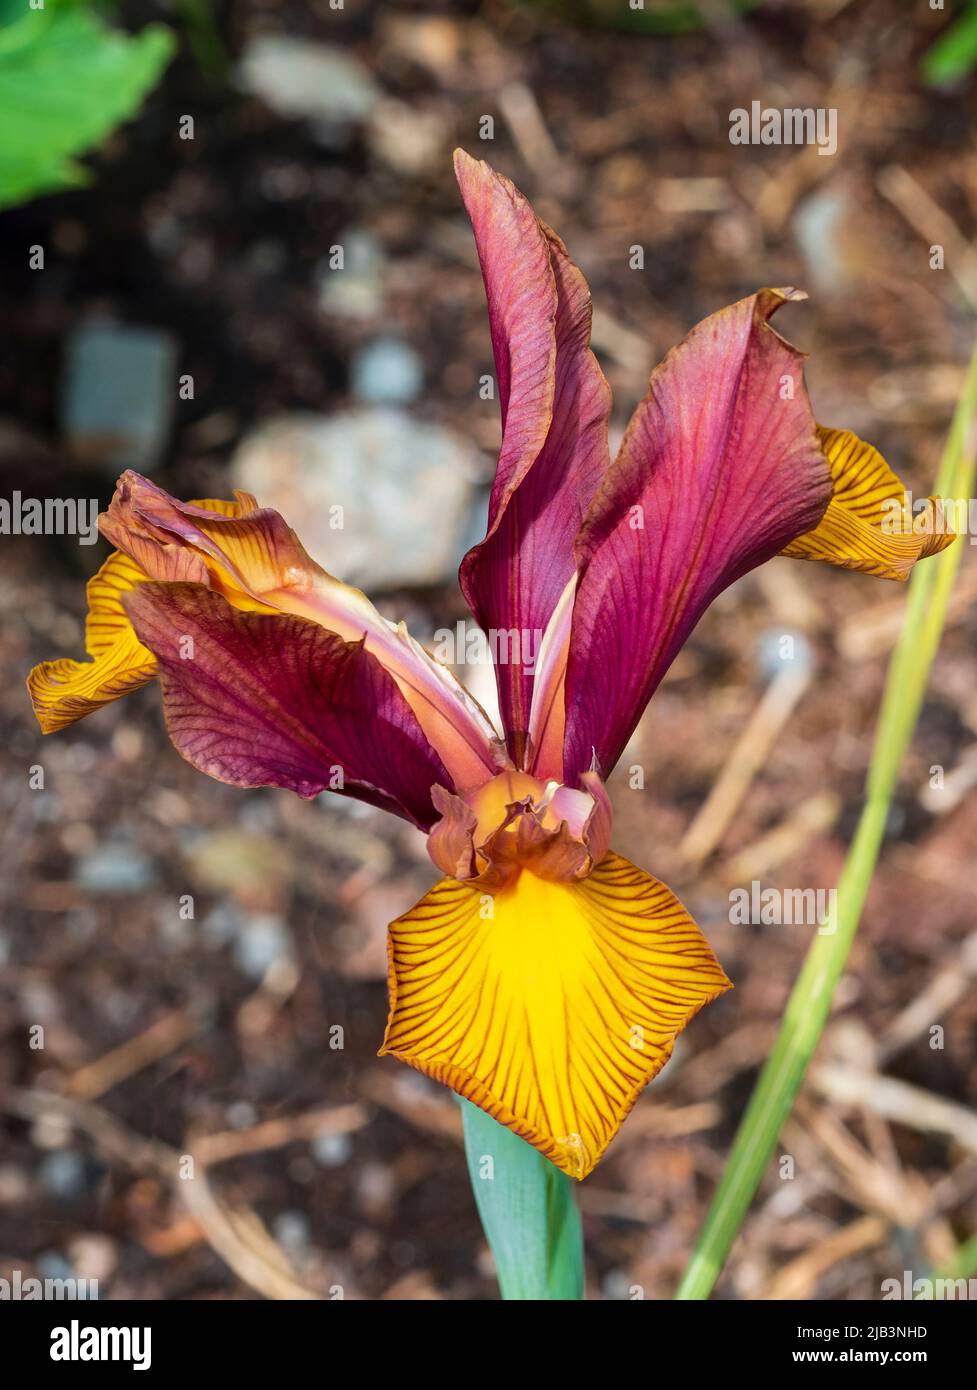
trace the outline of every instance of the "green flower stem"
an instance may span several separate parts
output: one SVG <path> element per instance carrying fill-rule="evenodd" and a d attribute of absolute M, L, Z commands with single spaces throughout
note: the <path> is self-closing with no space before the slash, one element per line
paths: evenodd
<path fill-rule="evenodd" d="M 530 1145 L 467 1100 L 460 1100 L 463 1115 L 466 1156 L 474 1195 L 482 1224 L 494 1257 L 503 1300 L 545 1301 L 583 1299 L 584 1263 L 580 1217 L 572 1191 L 572 1180 Z"/>
<path fill-rule="evenodd" d="M 742 1121 L 700 1237 L 675 1297 L 685 1300 L 708 1298 L 752 1201 L 827 1021 L 836 987 L 846 964 L 883 840 L 891 802 L 902 761 L 917 721 L 932 663 L 939 644 L 954 580 L 968 542 L 965 536 L 946 550 L 916 567 L 910 581 L 905 625 L 890 663 L 867 782 L 864 806 L 838 883 L 833 933 L 819 934 L 812 943 L 788 1003 L 772 1053 L 764 1067 Z M 973 494 L 975 474 L 975 428 L 977 424 L 977 350 L 975 346 L 941 463 L 935 491 L 944 498 L 967 499 Z"/>

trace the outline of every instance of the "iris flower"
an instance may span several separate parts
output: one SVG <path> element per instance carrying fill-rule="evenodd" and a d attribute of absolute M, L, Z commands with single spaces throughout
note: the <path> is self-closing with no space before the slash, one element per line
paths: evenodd
<path fill-rule="evenodd" d="M 589 346 L 591 309 L 587 284 L 562 243 L 509 180 L 459 150 L 455 169 L 475 235 L 487 296 L 503 430 L 485 537 L 461 561 L 460 587 L 485 631 L 543 635 L 532 664 L 497 657 L 495 669 L 504 738 L 451 672 L 369 602 L 314 561 L 281 516 L 240 491 L 234 501 L 180 502 L 133 471 L 124 473 L 99 528 L 116 549 L 88 586 L 87 662 L 60 659 L 35 667 L 28 683 L 42 731 L 54 731 L 151 680 L 159 681 L 168 734 L 179 753 L 202 772 L 237 787 L 284 787 L 308 799 L 330 789 L 397 814 L 427 833 L 430 857 L 445 876 L 389 929 L 389 1021 L 381 1049 L 472 1100 L 575 1178 L 588 1174 L 694 1014 L 731 986 L 701 931 L 669 888 L 608 848 L 613 817 L 605 785 L 657 685 L 708 605 L 730 584 L 774 555 L 785 554 L 897 579 L 953 538 L 928 524 L 889 535 L 882 503 L 904 497 L 904 487 L 876 450 L 848 431 L 817 427 L 803 382 L 802 357 L 769 323 L 781 306 L 804 295 L 766 288 L 704 319 L 655 369 L 612 462 L 608 447 L 609 387 Z"/>

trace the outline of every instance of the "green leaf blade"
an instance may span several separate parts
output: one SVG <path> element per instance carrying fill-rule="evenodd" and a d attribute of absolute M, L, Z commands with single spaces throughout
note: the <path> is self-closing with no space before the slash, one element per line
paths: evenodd
<path fill-rule="evenodd" d="M 90 12 L 71 9 L 30 11 L 0 35 L 0 127 L 5 132 L 0 152 L 0 207 L 14 205 L 34 196 L 87 181 L 87 174 L 74 158 L 100 144 L 112 130 L 134 114 L 172 56 L 176 39 L 166 26 L 150 25 L 135 36 L 112 30 Z"/>
<path fill-rule="evenodd" d="M 924 57 L 922 66 L 924 77 L 930 85 L 939 86 L 949 85 L 966 77 L 977 64 L 977 4 L 971 3 L 969 8 L 932 46 Z"/>

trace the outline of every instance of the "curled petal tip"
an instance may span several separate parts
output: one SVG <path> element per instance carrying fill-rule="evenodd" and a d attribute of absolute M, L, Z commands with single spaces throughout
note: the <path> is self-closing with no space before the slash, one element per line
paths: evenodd
<path fill-rule="evenodd" d="M 778 296 L 781 302 L 795 302 L 806 301 L 809 297 L 806 291 L 793 287 L 784 287 L 780 288 L 773 288 L 762 293 Z"/>
<path fill-rule="evenodd" d="M 921 510 L 908 507 L 911 495 L 877 449 L 850 431 L 818 427 L 818 437 L 831 472 L 833 495 L 818 525 L 789 544 L 782 553 L 795 558 L 815 560 L 897 581 L 907 581 L 916 562 L 944 550 L 956 537 L 947 520 L 947 505 L 939 498 L 928 498 Z"/>
<path fill-rule="evenodd" d="M 88 660 L 80 662 L 65 658 L 39 663 L 29 674 L 27 684 L 37 722 L 44 734 L 56 732 L 154 678 L 156 658 L 136 639 L 123 606 L 124 596 L 147 577 L 127 556 L 117 552 L 110 556 L 87 585 L 88 609 L 85 630 L 85 644 Z"/>
<path fill-rule="evenodd" d="M 762 321 L 766 331 L 776 337 L 782 345 L 795 359 L 802 360 L 809 356 L 808 352 L 798 347 L 769 322 L 775 313 L 785 304 L 807 301 L 809 297 L 806 291 L 790 287 L 782 288 L 765 288 L 759 291 L 755 297 L 757 319 Z"/>

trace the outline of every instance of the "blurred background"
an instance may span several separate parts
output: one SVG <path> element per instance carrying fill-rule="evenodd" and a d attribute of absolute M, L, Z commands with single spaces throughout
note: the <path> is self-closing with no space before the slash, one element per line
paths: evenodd
<path fill-rule="evenodd" d="M 977 304 L 976 6 L 871 0 L 628 5 L 628 0 L 351 0 L 64 4 L 0 0 L 0 108 L 9 137 L 0 159 L 0 496 L 109 498 L 119 469 L 133 465 L 182 497 L 225 496 L 241 485 L 283 511 L 326 567 L 365 589 L 423 640 L 467 615 L 454 576 L 462 551 L 481 535 L 499 433 L 497 406 L 479 387 L 493 369 L 482 285 L 449 159 L 457 143 L 510 175 L 567 242 L 594 290 L 594 345 L 614 389 L 618 438 L 655 362 L 701 317 L 765 284 L 804 286 L 812 299 L 781 314 L 777 328 L 812 353 L 807 376 L 819 421 L 851 427 L 879 446 L 918 496 L 928 493 L 974 335 Z M 46 741 L 35 730 L 22 679 L 38 659 L 83 653 L 84 583 L 108 549 L 64 536 L 0 538 L 3 664 L 0 871 L 0 1272 L 98 1278 L 103 1298 L 311 1297 L 465 1299 L 497 1296 L 461 1153 L 459 1113 L 449 1093 L 377 1053 L 386 1016 L 385 927 L 435 880 L 419 833 L 356 802 L 229 788 L 198 775 L 169 746 L 152 686 Z M 903 590 L 869 578 L 781 559 L 734 586 L 707 615 L 660 690 L 613 780 L 617 849 L 671 884 L 701 923 L 737 989 L 697 1018 L 593 1175 L 580 1187 L 591 1297 L 671 1296 L 813 929 L 730 923 L 733 887 L 831 888 L 857 814 L 888 654 L 899 630 Z M 969 548 L 860 935 L 814 1070 L 762 1188 L 717 1291 L 723 1298 L 880 1298 L 881 1280 L 936 1268 L 977 1230 L 977 928 L 972 864 L 977 828 L 977 559 Z M 837 110 L 838 149 L 730 145 L 729 112 L 752 103 Z M 196 1180 L 173 1180 L 173 1162 L 190 1153 Z M 488 700 L 489 671 L 461 673 Z M 345 531 L 329 529 L 332 505 L 345 506 Z"/>

